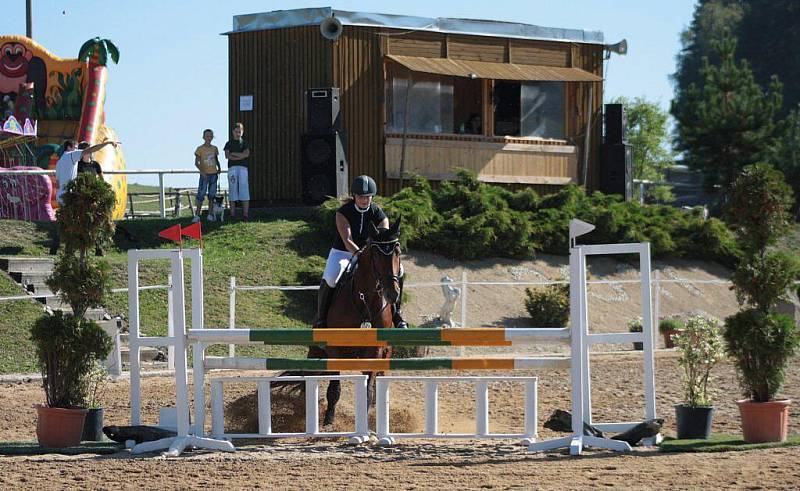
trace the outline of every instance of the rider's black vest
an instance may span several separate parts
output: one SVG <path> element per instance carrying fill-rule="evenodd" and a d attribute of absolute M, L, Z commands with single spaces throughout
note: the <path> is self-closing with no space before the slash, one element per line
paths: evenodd
<path fill-rule="evenodd" d="M 364 211 L 358 210 L 354 201 L 350 201 L 341 206 L 337 211 L 343 215 L 347 220 L 351 229 L 351 235 L 353 240 L 359 248 L 364 246 L 369 236 L 370 223 L 374 224 L 376 228 L 387 216 L 383 210 L 378 205 L 373 202 L 368 209 Z M 339 250 L 347 251 L 343 241 L 337 230 L 335 239 L 332 247 Z"/>

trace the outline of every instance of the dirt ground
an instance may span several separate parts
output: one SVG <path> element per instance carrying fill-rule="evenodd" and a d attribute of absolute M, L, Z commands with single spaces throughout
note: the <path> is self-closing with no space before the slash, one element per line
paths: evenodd
<path fill-rule="evenodd" d="M 157 456 L 132 457 L 126 450 L 111 456 L 64 456 L 0 457 L 0 489 L 176 489 L 218 487 L 237 488 L 341 489 L 355 486 L 388 489 L 540 489 L 578 489 L 602 487 L 695 489 L 705 487 L 760 489 L 800 489 L 800 447 L 714 454 L 665 454 L 639 447 L 629 456 L 590 450 L 577 459 L 560 452 L 533 455 L 515 441 L 403 440 L 390 449 L 369 445 L 350 447 L 343 440 L 282 441 L 247 443 L 232 454 L 193 452 L 172 460 Z M 490 260 L 455 264 L 434 255 L 414 253 L 404 259 L 410 283 L 436 281 L 447 275 L 459 281 L 465 269 L 470 281 L 538 281 L 567 277 L 567 258 L 543 255 L 532 261 Z M 641 353 L 629 352 L 592 355 L 592 396 L 595 421 L 627 421 L 643 419 L 643 402 Z M 523 286 L 472 286 L 468 292 L 467 326 L 527 326 Z M 692 285 L 666 284 L 659 299 L 662 316 L 700 312 L 723 318 L 737 310 L 735 298 L 726 285 Z M 590 329 L 594 332 L 624 332 L 627 320 L 640 314 L 639 285 L 604 285 L 589 286 Z M 30 382 L 0 386 L 0 440 L 35 440 L 35 412 L 31 406 L 44 400 L 39 383 Z M 444 432 L 468 432 L 474 430 L 474 390 L 462 382 L 440 387 L 439 427 Z M 673 404 L 681 402 L 680 374 L 673 351 L 659 351 L 656 360 L 656 391 L 659 417 L 665 418 L 664 435 L 675 435 Z M 503 382 L 490 385 L 490 432 L 522 432 L 522 392 L 520 384 Z M 712 384 L 716 392 L 715 433 L 738 434 L 740 430 L 736 402 L 739 391 L 732 365 L 726 361 L 714 372 Z M 539 376 L 539 424 L 555 409 L 570 409 L 570 387 L 568 370 L 545 370 L 513 373 Z M 420 384 L 393 386 L 391 397 L 393 407 L 401 409 L 404 417 L 391 419 L 397 429 L 420 431 L 423 425 L 424 391 Z M 411 288 L 405 315 L 416 324 L 434 325 L 444 299 L 440 287 Z M 173 378 L 154 377 L 143 380 L 142 414 L 144 424 L 156 423 L 158 408 L 175 403 Z M 728 277 L 726 269 L 694 260 L 652 264 L 664 279 L 688 278 L 710 280 Z M 101 399 L 106 410 L 106 424 L 126 425 L 129 421 L 129 387 L 126 380 L 111 383 Z M 429 353 L 441 356 L 462 355 L 466 356 L 558 352 L 566 348 L 559 345 L 540 345 L 527 350 L 498 348 L 434 348 Z M 589 265 L 590 279 L 635 279 L 639 272 L 628 263 L 594 258 Z M 352 429 L 352 387 L 344 386 L 335 431 Z M 783 396 L 800 399 L 800 359 L 789 368 Z M 242 383 L 225 386 L 227 404 L 251 393 L 255 386 Z M 791 406 L 790 433 L 800 433 L 800 403 Z M 539 438 L 546 439 L 564 435 L 539 427 Z M 598 350 L 629 349 L 624 346 L 597 346 Z M 454 375 L 450 372 L 427 372 L 422 375 Z M 460 320 L 460 300 L 453 317 Z"/>
<path fill-rule="evenodd" d="M 247 444 L 233 454 L 194 452 L 172 460 L 156 456 L 133 457 L 126 451 L 110 456 L 64 456 L 0 457 L 0 489 L 51 489 L 74 488 L 99 489 L 167 489 L 216 486 L 236 488 L 334 488 L 378 486 L 385 489 L 460 488 L 570 489 L 595 487 L 656 488 L 696 488 L 709 485 L 753 489 L 797 489 L 800 485 L 800 447 L 717 454 L 662 454 L 650 449 L 637 449 L 628 456 L 593 450 L 576 459 L 559 452 L 533 455 L 515 441 L 447 441 L 401 440 L 395 447 L 349 446 L 343 441 L 315 441 L 283 440 L 272 443 Z M 642 418 L 641 362 L 636 354 L 594 355 L 592 395 L 596 421 L 615 421 Z M 35 413 L 31 406 L 44 398 L 37 382 L 0 386 L 0 440 L 35 440 Z M 441 387 L 439 422 L 442 431 L 454 432 L 474 429 L 474 396 L 470 387 L 459 382 Z M 518 384 L 501 382 L 490 387 L 490 431 L 522 431 L 522 393 Z M 661 352 L 657 358 L 656 380 L 659 416 L 666 419 L 664 435 L 674 435 L 674 405 L 682 398 L 675 353 Z M 738 392 L 733 368 L 727 362 L 716 370 L 713 383 L 718 393 L 714 429 L 715 433 L 737 434 L 739 430 L 735 399 Z M 567 370 L 514 373 L 539 376 L 539 406 L 540 422 L 556 408 L 569 409 L 569 383 Z M 175 401 L 171 377 L 144 378 L 143 389 L 143 422 L 155 424 L 158 409 Z M 129 420 L 129 384 L 124 380 L 110 384 L 103 397 L 107 424 L 126 424 Z M 422 414 L 423 387 L 410 384 L 392 389 L 394 405 Z M 800 361 L 791 365 L 784 395 L 796 399 L 800 396 Z M 352 413 L 352 390 L 345 385 L 339 413 L 345 425 Z M 252 386 L 233 384 L 225 393 L 229 402 L 253 390 Z M 790 433 L 800 433 L 800 404 L 791 408 Z M 540 427 L 539 437 L 546 439 L 560 435 Z M 421 417 L 414 424 L 423 425 Z"/>

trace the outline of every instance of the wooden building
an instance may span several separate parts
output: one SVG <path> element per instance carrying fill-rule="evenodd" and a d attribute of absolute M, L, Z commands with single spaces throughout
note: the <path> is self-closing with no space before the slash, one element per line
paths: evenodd
<path fill-rule="evenodd" d="M 603 33 L 502 22 L 442 18 L 437 19 L 339 11 L 327 7 L 235 16 L 229 36 L 229 121 L 242 121 L 251 147 L 250 181 L 252 200 L 268 203 L 298 201 L 301 195 L 301 136 L 307 128 L 306 90 L 318 87 L 338 87 L 341 91 L 341 124 L 347 136 L 346 150 L 350 178 L 363 173 L 376 177 L 382 195 L 399 191 L 401 172 L 421 174 L 434 181 L 451 178 L 456 168 L 472 169 L 485 182 L 530 186 L 545 194 L 571 182 L 597 188 L 601 126 Z M 341 32 L 325 38 L 320 24 L 341 24 Z"/>

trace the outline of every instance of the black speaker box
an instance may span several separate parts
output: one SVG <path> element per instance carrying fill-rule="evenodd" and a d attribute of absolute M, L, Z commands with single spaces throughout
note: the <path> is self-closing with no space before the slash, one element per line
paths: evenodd
<path fill-rule="evenodd" d="M 627 117 L 625 109 L 622 104 L 605 104 L 605 143 L 616 144 L 627 142 Z"/>
<path fill-rule="evenodd" d="M 307 102 L 309 133 L 321 133 L 341 130 L 340 115 L 340 88 L 332 87 L 314 88 L 308 89 L 306 93 Z"/>
<path fill-rule="evenodd" d="M 600 191 L 606 194 L 618 194 L 623 196 L 626 201 L 631 200 L 633 196 L 633 159 L 632 146 L 625 144 L 611 144 L 607 143 L 602 146 L 602 154 L 600 172 Z"/>
<path fill-rule="evenodd" d="M 310 204 L 320 204 L 329 197 L 340 197 L 348 194 L 348 165 L 346 157 L 346 140 L 337 132 L 330 132 L 326 133 L 312 133 L 301 135 L 301 170 L 303 201 Z"/>

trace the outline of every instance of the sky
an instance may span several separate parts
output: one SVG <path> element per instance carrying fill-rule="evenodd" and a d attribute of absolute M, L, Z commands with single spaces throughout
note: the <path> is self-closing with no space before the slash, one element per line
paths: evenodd
<path fill-rule="evenodd" d="M 433 17 L 470 18 L 517 22 L 544 26 L 602 31 L 608 44 L 627 38 L 629 49 L 626 57 L 612 55 L 606 68 L 605 101 L 621 95 L 631 97 L 642 96 L 668 109 L 674 91 L 669 77 L 675 70 L 675 57 L 680 48 L 680 33 L 691 21 L 695 0 L 565 0 L 560 2 L 536 0 L 502 1 L 406 0 L 402 2 L 342 1 L 331 3 L 238 0 L 231 2 L 204 0 L 181 1 L 173 0 L 33 0 L 33 38 L 57 56 L 73 59 L 84 41 L 97 36 L 112 40 L 120 49 L 120 63 L 110 67 L 106 104 L 106 124 L 115 129 L 122 144 L 128 169 L 193 168 L 193 151 L 201 142 L 202 130 L 207 127 L 214 130 L 218 147 L 223 146 L 228 134 L 228 80 L 227 37 L 219 34 L 231 30 L 233 15 L 299 8 L 328 6 L 342 10 Z M 25 34 L 25 0 L 1 0 L 0 34 Z M 188 186 L 196 184 L 196 177 L 170 176 L 164 179 L 169 186 Z M 155 183 L 157 179 L 138 176 L 128 182 Z"/>

